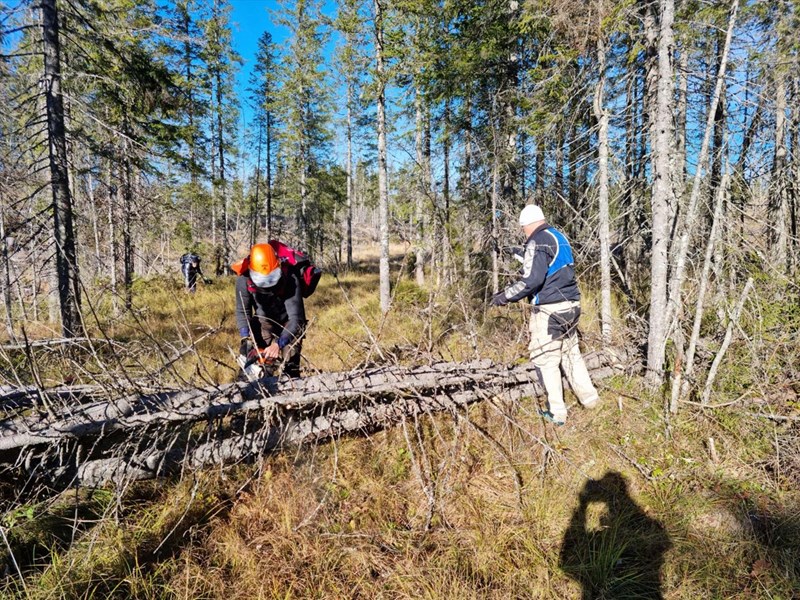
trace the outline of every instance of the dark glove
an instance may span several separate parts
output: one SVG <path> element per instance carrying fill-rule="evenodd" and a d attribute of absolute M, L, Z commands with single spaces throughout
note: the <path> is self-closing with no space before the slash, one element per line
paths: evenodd
<path fill-rule="evenodd" d="M 209 278 L 204 278 L 203 281 L 206 284 L 211 284 L 212 282 L 213 281 Z"/>
<path fill-rule="evenodd" d="M 505 295 L 505 292 L 500 292 L 496 294 L 491 298 L 490 303 L 493 306 L 504 306 L 508 304 L 508 300 Z"/>
<path fill-rule="evenodd" d="M 241 338 L 240 342 L 239 353 L 243 356 L 247 358 L 251 351 L 254 350 L 254 346 L 250 338 Z"/>

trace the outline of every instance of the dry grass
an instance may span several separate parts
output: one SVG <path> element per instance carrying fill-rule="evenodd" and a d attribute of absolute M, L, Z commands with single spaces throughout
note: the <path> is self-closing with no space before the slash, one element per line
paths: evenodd
<path fill-rule="evenodd" d="M 38 567 L 29 568 L 24 588 L 10 576 L 4 589 L 10 598 L 270 598 L 580 598 L 582 582 L 599 598 L 792 598 L 800 587 L 800 501 L 789 456 L 776 456 L 774 441 L 797 435 L 792 421 L 775 424 L 734 409 L 700 410 L 687 405 L 668 425 L 663 417 L 663 398 L 650 396 L 634 377 L 605 383 L 602 407 L 592 413 L 573 406 L 567 427 L 548 426 L 536 415 L 537 401 L 480 403 L 458 416 L 428 416 L 364 438 L 351 438 L 269 457 L 260 465 L 191 475 L 182 481 L 141 484 L 107 506 L 99 523 L 83 528 L 71 545 L 54 545 Z M 488 312 L 480 300 L 431 294 L 404 281 L 396 288 L 395 311 L 383 322 L 375 298 L 376 276 L 356 270 L 337 279 L 327 275 L 307 306 L 311 324 L 305 350 L 308 369 L 341 370 L 369 361 L 470 358 L 476 351 L 511 363 L 523 356 L 525 311 L 519 307 Z M 146 346 L 146 339 L 157 339 L 162 350 L 144 349 L 136 358 L 141 368 L 152 368 L 162 355 L 182 350 L 211 326 L 221 328 L 178 362 L 170 378 L 222 382 L 233 378 L 229 348 L 235 347 L 231 281 L 219 281 L 191 296 L 175 293 L 174 283 L 154 282 L 137 290 L 137 319 L 108 325 L 115 337 Z M 609 473 L 622 473 L 628 488 L 601 492 L 587 505 L 584 534 L 564 545 L 583 492 Z M 584 330 L 596 331 L 592 294 L 585 299 Z M 720 462 L 710 462 L 707 438 L 715 438 Z M 658 580 L 657 558 L 664 559 Z"/>

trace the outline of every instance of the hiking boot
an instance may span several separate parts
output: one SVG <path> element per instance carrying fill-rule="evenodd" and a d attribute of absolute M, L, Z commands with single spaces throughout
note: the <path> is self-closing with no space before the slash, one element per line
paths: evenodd
<path fill-rule="evenodd" d="M 554 415 L 548 410 L 543 410 L 539 409 L 538 413 L 544 420 L 554 424 L 558 426 L 563 426 L 565 423 L 565 418 L 559 418 Z"/>
<path fill-rule="evenodd" d="M 581 402 L 582 406 L 587 409 L 596 409 L 599 405 L 599 396 L 594 396 L 585 401 Z"/>

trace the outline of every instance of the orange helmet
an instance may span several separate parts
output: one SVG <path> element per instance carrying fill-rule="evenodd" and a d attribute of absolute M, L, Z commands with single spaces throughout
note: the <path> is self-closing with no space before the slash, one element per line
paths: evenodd
<path fill-rule="evenodd" d="M 257 287 L 262 288 L 268 288 L 273 286 L 278 283 L 281 275 L 281 268 L 280 263 L 272 247 L 266 243 L 262 243 L 252 246 L 249 258 L 249 264 L 250 278 Z"/>

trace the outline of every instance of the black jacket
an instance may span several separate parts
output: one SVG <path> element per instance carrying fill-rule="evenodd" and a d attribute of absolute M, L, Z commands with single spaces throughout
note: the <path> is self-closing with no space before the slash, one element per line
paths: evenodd
<path fill-rule="evenodd" d="M 281 348 L 293 342 L 301 334 L 306 322 L 303 297 L 297 275 L 284 264 L 281 279 L 272 291 L 265 292 L 254 286 L 247 272 L 237 277 L 235 289 L 236 297 L 236 305 L 235 314 L 237 327 L 242 337 L 248 337 L 250 318 L 254 316 L 268 319 L 282 326 L 283 330 L 277 342 Z"/>
<path fill-rule="evenodd" d="M 527 297 L 535 306 L 566 301 L 580 301 L 580 294 L 575 277 L 574 264 L 571 246 L 563 234 L 545 223 L 534 231 L 525 243 L 521 276 L 519 280 L 504 290 L 505 299 L 509 302 L 517 302 Z"/>

